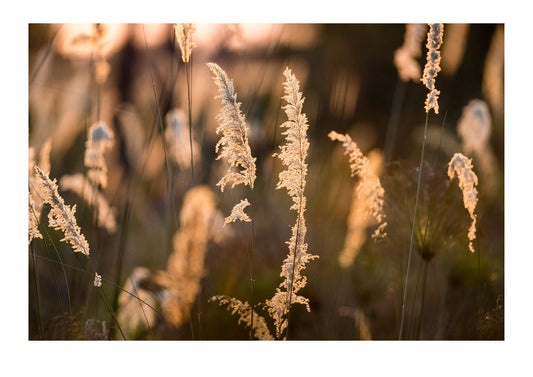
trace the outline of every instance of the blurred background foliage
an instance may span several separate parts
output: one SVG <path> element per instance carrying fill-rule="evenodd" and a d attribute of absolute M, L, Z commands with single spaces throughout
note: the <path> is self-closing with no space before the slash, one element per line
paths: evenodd
<path fill-rule="evenodd" d="M 216 194 L 218 208 L 225 216 L 245 191 L 239 188 L 221 193 L 215 185 L 223 173 L 221 161 L 215 161 L 216 116 L 221 106 L 206 62 L 217 62 L 232 79 L 249 126 L 252 153 L 257 159 L 258 175 L 254 191 L 245 193 L 255 208 L 255 301 L 264 301 L 274 294 L 294 218 L 286 191 L 275 189 L 281 165 L 272 156 L 283 141 L 279 125 L 286 119 L 281 107 L 283 71 L 288 65 L 301 83 L 309 125 L 309 171 L 306 191 L 309 252 L 321 256 L 304 270 L 309 282 L 301 294 L 310 298 L 311 313 L 296 304 L 291 310 L 291 339 L 362 339 L 397 339 L 424 123 L 424 102 L 427 90 L 421 83 L 401 81 L 393 61 L 394 51 L 403 44 L 405 24 L 199 24 L 194 37 L 190 82 L 193 137 L 199 146 L 194 183 L 209 185 Z M 163 117 L 176 107 L 188 112 L 187 73 L 171 25 L 122 24 L 118 25 L 29 24 L 29 144 L 37 150 L 51 137 L 51 177 L 58 179 L 65 174 L 84 173 L 83 157 L 88 126 L 102 119 L 115 131 L 115 147 L 107 155 L 109 185 L 102 192 L 117 211 L 117 232 L 111 235 L 96 226 L 91 210 L 73 192 L 61 192 L 67 204 L 77 204 L 76 218 L 91 246 L 92 263 L 105 280 L 100 293 L 92 285 L 92 278 L 83 272 L 86 262 L 71 252 L 57 231 L 49 230 L 44 240 L 34 240 L 29 248 L 29 339 L 97 339 L 104 322 L 109 334 L 102 338 L 120 338 L 108 312 L 115 305 L 117 291 L 110 282 L 123 286 L 134 267 L 143 266 L 153 271 L 165 268 L 184 194 L 192 186 L 190 169 L 166 164 L 161 129 L 166 127 Z M 415 242 L 407 307 L 407 327 L 409 339 L 503 339 L 504 247 L 503 222 L 504 102 L 493 104 L 484 88 L 487 57 L 498 31 L 503 32 L 503 25 L 479 24 L 463 25 L 462 43 L 446 38 L 456 25 L 444 25 L 442 70 L 436 80 L 441 114 L 429 116 L 429 127 L 438 136 L 427 143 L 417 227 L 421 227 L 430 215 L 436 222 L 426 243 Z M 161 320 L 152 330 L 138 333 L 141 339 L 248 339 L 248 333 L 229 312 L 207 300 L 218 293 L 249 301 L 249 225 L 232 224 L 222 242 L 209 242 L 201 291 L 188 323 L 176 329 Z M 349 134 L 365 154 L 374 149 L 385 150 L 386 164 L 382 178 L 389 224 L 387 238 L 379 242 L 367 239 L 351 267 L 342 270 L 337 261 L 344 240 L 353 187 L 357 180 L 350 177 L 348 162 L 340 146 L 326 138 L 330 130 Z M 490 144 L 497 161 L 494 187 L 479 183 L 478 226 L 475 253 L 468 252 L 467 230 L 471 222 L 456 183 L 445 175 L 452 151 L 461 152 L 461 143 L 456 128 L 464 107 L 475 98 L 489 102 L 492 121 Z M 99 60 L 105 60 L 111 69 L 103 83 L 94 79 Z M 462 46 L 454 59 L 444 53 L 453 44 Z M 423 45 L 420 63 L 424 66 L 426 49 Z M 363 321 L 368 331 L 361 331 Z"/>

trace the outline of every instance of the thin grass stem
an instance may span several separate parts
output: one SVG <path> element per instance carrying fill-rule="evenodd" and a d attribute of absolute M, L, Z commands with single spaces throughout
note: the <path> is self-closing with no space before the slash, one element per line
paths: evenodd
<path fill-rule="evenodd" d="M 290 284 L 288 289 L 289 293 L 289 297 L 286 308 L 287 318 L 286 339 L 288 339 L 289 334 L 290 314 L 290 310 L 291 304 L 292 294 L 294 279 L 294 273 L 296 262 L 296 255 L 298 248 L 298 243 L 300 232 L 301 227 L 300 226 L 300 221 L 302 208 L 302 202 L 300 202 L 298 213 L 297 222 L 297 228 L 295 244 L 294 248 L 293 257 L 291 276 Z M 300 173 L 301 183 L 300 187 L 303 187 L 303 180 L 304 182 L 303 172 Z M 300 153 L 301 151 L 301 142 L 300 144 Z"/>
<path fill-rule="evenodd" d="M 102 277 L 102 281 L 128 294 L 141 302 L 147 306 L 160 316 L 163 320 L 164 317 L 162 313 L 156 308 L 152 306 L 147 302 L 142 299 L 133 293 L 114 283 L 112 281 Z M 66 267 L 75 271 L 81 272 L 86 274 L 91 277 L 93 274 L 79 267 L 67 264 L 62 264 Z M 37 258 L 44 260 L 48 262 L 53 263 L 59 264 L 59 262 L 55 260 L 36 254 L 32 251 L 31 256 Z"/>
<path fill-rule="evenodd" d="M 482 292 L 483 292 L 481 276 L 481 271 L 480 254 L 479 241 L 476 237 L 477 262 L 478 272 L 478 284 L 479 288 L 478 301 L 478 310 L 480 314 L 483 313 L 482 298 Z"/>
<path fill-rule="evenodd" d="M 187 84 L 187 90 L 188 112 L 189 134 L 190 150 L 191 172 L 191 177 L 192 187 L 196 186 L 195 181 L 194 167 L 193 158 L 193 153 L 192 130 L 192 66 L 191 68 L 192 61 L 188 61 L 190 62 L 185 63 Z"/>
<path fill-rule="evenodd" d="M 130 204 L 126 198 L 126 201 L 122 218 L 122 223 L 120 235 L 118 251 L 115 264 L 115 288 L 113 298 L 113 309 L 116 310 L 118 309 L 119 285 L 120 277 L 122 273 L 122 269 L 124 252 L 127 238 L 127 233 L 130 216 Z M 129 183 L 126 196 L 128 197 L 129 187 Z"/>
<path fill-rule="evenodd" d="M 251 218 L 252 232 L 251 260 L 250 275 L 251 273 L 250 280 L 250 303 L 251 317 L 250 336 L 250 340 L 254 339 L 253 338 L 254 320 L 254 288 L 255 283 L 254 270 L 254 265 L 255 243 L 255 215 L 254 211 Z"/>
<path fill-rule="evenodd" d="M 41 69 L 49 55 L 52 50 L 52 46 L 58 33 L 62 27 L 64 25 L 60 25 L 54 32 L 48 44 L 45 52 L 43 57 L 32 75 L 29 81 L 29 86 L 32 86 L 37 75 Z"/>
<path fill-rule="evenodd" d="M 420 163 L 415 204 L 410 242 L 406 274 L 404 291 L 402 303 L 402 310 L 399 335 L 399 340 L 402 339 L 404 323 L 405 311 L 405 305 L 407 293 L 408 283 L 412 254 L 413 244 L 417 210 L 419 198 L 424 156 L 425 146 L 427 134 L 428 116 L 428 112 L 426 112 L 426 117 L 425 122 L 423 143 L 422 144 L 421 159 Z"/>
<path fill-rule="evenodd" d="M 72 307 L 71 296 L 66 271 L 63 265 L 63 260 L 62 262 L 61 256 L 55 244 L 51 240 L 50 234 L 47 229 L 40 224 L 41 233 L 46 235 L 47 239 L 50 240 L 51 245 L 52 245 L 55 252 L 59 261 L 60 266 L 61 266 L 65 282 L 65 286 L 67 293 L 68 310 L 70 314 L 72 311 Z M 58 284 L 54 273 L 52 273 L 58 292 L 60 303 L 62 302 Z M 48 255 L 50 256 L 50 251 L 47 243 L 43 240 L 44 244 Z"/>
<path fill-rule="evenodd" d="M 142 27 L 144 39 L 145 49 L 146 56 L 149 70 L 155 102 L 157 113 L 157 117 L 159 125 L 162 141 L 166 168 L 167 172 L 167 191 L 169 206 L 174 215 L 174 219 L 177 219 L 175 209 L 172 192 L 173 191 L 172 186 L 173 181 L 172 176 L 172 172 L 170 166 L 168 157 L 168 153 L 166 143 L 164 135 L 163 124 L 163 120 L 161 112 L 160 103 L 157 92 L 157 90 L 150 58 L 149 53 L 145 31 L 144 25 L 143 23 Z M 171 244 L 167 241 L 170 237 L 170 228 L 167 226 L 168 237 L 165 237 L 165 250 L 169 252 L 169 246 Z M 169 223 L 168 220 L 168 211 L 167 213 L 167 224 Z"/>
<path fill-rule="evenodd" d="M 40 339 L 43 339 L 42 321 L 41 314 L 40 296 L 39 292 L 38 277 L 37 266 L 33 243 L 32 246 L 32 250 L 31 255 L 32 253 L 33 267 L 33 273 L 34 277 L 35 289 L 37 308 L 37 312 L 38 326 Z"/>
<path fill-rule="evenodd" d="M 406 83 L 402 80 L 398 78 L 394 92 L 393 99 L 392 109 L 387 128 L 384 149 L 385 160 L 385 164 L 387 164 L 391 161 L 395 146 L 397 134 L 399 126 L 400 114 L 405 94 Z"/>

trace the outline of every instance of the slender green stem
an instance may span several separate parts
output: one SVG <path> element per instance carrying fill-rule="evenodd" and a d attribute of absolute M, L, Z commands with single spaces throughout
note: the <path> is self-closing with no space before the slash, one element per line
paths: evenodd
<path fill-rule="evenodd" d="M 410 271 L 410 266 L 412 255 L 413 242 L 414 238 L 414 233 L 416 222 L 416 217 L 419 197 L 423 165 L 425 146 L 427 134 L 428 116 L 427 112 L 426 114 L 423 143 L 422 144 L 421 158 L 419 170 L 417 189 L 413 218 L 411 235 L 406 274 L 404 291 L 402 303 L 402 310 L 399 335 L 399 340 L 402 339 L 404 323 L 405 311 L 405 305 L 407 293 L 409 273 Z"/>

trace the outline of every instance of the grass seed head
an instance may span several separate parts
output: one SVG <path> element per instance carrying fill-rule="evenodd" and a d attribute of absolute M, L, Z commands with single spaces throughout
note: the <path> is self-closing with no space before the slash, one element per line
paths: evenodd
<path fill-rule="evenodd" d="M 427 114 L 431 108 L 434 111 L 437 115 L 439 111 L 438 98 L 441 92 L 435 89 L 435 79 L 438 73 L 441 70 L 440 63 L 441 58 L 439 49 L 442 43 L 444 25 L 440 23 L 441 24 L 430 24 L 430 30 L 427 35 L 427 40 L 426 47 L 428 48 L 427 57 L 427 61 L 424 70 L 423 76 L 421 80 L 428 89 L 429 91 L 426 99 L 425 108 Z"/>

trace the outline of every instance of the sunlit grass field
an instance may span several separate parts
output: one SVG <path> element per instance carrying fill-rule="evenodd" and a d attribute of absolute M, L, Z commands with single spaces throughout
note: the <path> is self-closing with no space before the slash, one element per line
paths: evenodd
<path fill-rule="evenodd" d="M 247 340 L 252 339 L 307 340 L 504 340 L 504 24 L 443 24 L 434 79 L 439 107 L 427 109 L 430 92 L 422 80 L 427 59 L 430 25 L 381 24 L 29 24 L 28 152 L 29 228 L 28 259 L 29 340 Z M 450 161 L 458 153 L 471 163 L 469 173 L 449 174 Z M 347 147 L 330 135 L 348 135 L 358 150 L 352 158 Z M 55 211 L 63 223 L 55 227 L 48 214 Z M 470 185 L 463 185 L 460 174 L 468 175 Z M 232 212 L 245 198 L 249 205 Z"/>

